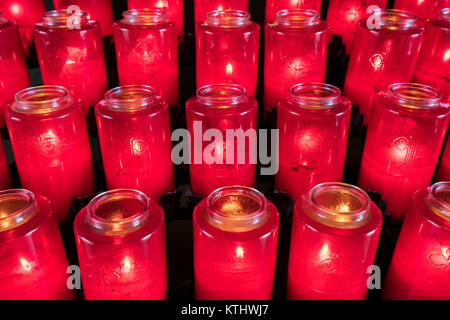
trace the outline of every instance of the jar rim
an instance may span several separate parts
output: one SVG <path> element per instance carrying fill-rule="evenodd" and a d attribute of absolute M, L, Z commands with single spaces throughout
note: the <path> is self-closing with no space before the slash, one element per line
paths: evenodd
<path fill-rule="evenodd" d="M 430 188 L 430 194 L 436 205 L 437 203 L 437 210 L 433 210 L 434 212 L 443 218 L 449 221 L 450 221 L 450 182 L 440 182 L 433 184 Z M 449 198 L 449 200 L 444 199 L 440 193 L 444 192 L 443 191 L 448 194 Z"/>
<path fill-rule="evenodd" d="M 221 83 L 223 84 L 217 84 L 207 85 L 202 87 L 198 89 L 196 95 L 198 99 L 201 103 L 209 106 L 214 105 L 220 104 L 222 107 L 225 103 L 227 106 L 239 104 L 243 102 L 247 99 L 246 92 L 245 88 L 241 85 L 235 84 Z"/>
<path fill-rule="evenodd" d="M 432 109 L 439 108 L 442 95 L 436 88 L 426 85 L 415 83 L 393 83 L 388 88 L 388 94 L 395 98 L 401 106 L 406 108 L 413 109 Z"/>
<path fill-rule="evenodd" d="M 227 9 L 223 10 L 215 10 L 211 11 L 206 14 L 206 23 L 216 26 L 223 27 L 243 26 L 247 25 L 251 23 L 251 17 L 250 13 L 242 10 Z"/>
<path fill-rule="evenodd" d="M 145 109 L 155 101 L 157 97 L 156 91 L 153 87 L 146 85 L 127 85 L 123 86 L 119 86 L 115 88 L 111 89 L 105 93 L 105 105 L 108 109 L 121 112 L 130 112 L 137 111 Z"/>
<path fill-rule="evenodd" d="M 35 216 L 37 212 L 37 208 L 36 199 L 34 193 L 28 190 L 24 189 L 10 189 L 6 190 L 0 191 L 0 232 L 7 231 L 15 228 L 25 223 Z M 11 201 L 20 202 L 19 204 L 10 205 L 9 212 L 5 212 L 5 209 L 2 204 L 4 201 L 9 202 Z"/>
<path fill-rule="evenodd" d="M 73 12 L 71 12 L 67 9 L 60 9 L 58 10 L 51 10 L 46 12 L 41 15 L 44 25 L 51 27 L 55 27 L 73 29 L 77 29 L 88 21 L 88 16 L 86 12 L 82 10 L 76 10 Z M 69 26 L 69 24 L 70 23 L 73 25 Z"/>
<path fill-rule="evenodd" d="M 291 87 L 290 92 L 289 99 L 294 102 L 298 104 L 300 107 L 308 109 L 324 109 L 336 106 L 338 101 L 341 96 L 341 90 L 338 88 L 332 85 L 324 83 L 300 83 Z"/>
<path fill-rule="evenodd" d="M 122 15 L 124 18 L 122 22 L 131 24 L 144 25 L 151 25 L 165 23 L 169 22 L 167 15 L 167 11 L 163 8 L 156 7 L 154 8 L 132 9 L 124 11 Z"/>
<path fill-rule="evenodd" d="M 373 10 L 371 14 L 374 19 L 379 23 L 379 27 L 383 29 L 394 30 L 403 30 L 418 26 L 416 25 L 418 20 L 417 16 L 410 12 L 402 10 L 396 9 L 388 9 L 378 8 Z"/>
<path fill-rule="evenodd" d="M 448 21 L 450 21 L 450 8 L 445 8 L 440 11 L 440 19 Z"/>
<path fill-rule="evenodd" d="M 309 9 L 284 9 L 276 13 L 276 21 L 284 25 L 290 26 L 305 27 L 315 25 L 319 23 L 321 15 L 317 11 Z"/>
<path fill-rule="evenodd" d="M 73 100 L 68 89 L 62 86 L 50 85 L 43 85 L 41 86 L 29 87 L 18 92 L 15 96 L 15 103 L 11 104 L 11 109 L 14 111 L 25 114 L 51 114 L 66 108 L 72 104 Z"/>

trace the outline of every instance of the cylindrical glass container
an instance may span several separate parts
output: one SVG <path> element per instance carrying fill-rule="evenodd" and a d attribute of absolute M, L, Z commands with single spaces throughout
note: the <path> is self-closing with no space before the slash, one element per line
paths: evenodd
<path fill-rule="evenodd" d="M 319 183 L 342 180 L 346 151 L 348 131 L 352 105 L 348 99 L 342 96 L 339 89 L 331 85 L 314 83 L 296 85 L 292 87 L 290 95 L 280 101 L 278 113 L 278 123 L 280 147 L 279 170 L 276 176 L 275 185 L 277 189 L 288 193 L 293 200 L 297 200 L 301 195 Z"/>
<path fill-rule="evenodd" d="M 374 15 L 379 22 L 380 28 L 368 29 L 367 19 L 361 20 L 358 24 L 352 53 L 345 82 L 344 95 L 350 99 L 354 105 L 358 106 L 364 117 L 365 125 L 369 122 L 374 98 L 378 92 L 386 90 L 390 84 L 400 82 L 409 82 L 413 74 L 424 32 L 424 28 L 417 23 L 415 16 L 407 12 L 391 10 L 379 10 Z"/>
<path fill-rule="evenodd" d="M 364 191 L 356 187 L 341 183 L 326 183 L 315 186 L 295 203 L 288 273 L 288 279 L 287 298 L 293 300 L 362 300 L 366 298 L 367 291 L 368 269 L 374 262 L 382 221 L 382 216 L 379 210 Z"/>
<path fill-rule="evenodd" d="M 442 10 L 440 19 L 434 19 L 428 22 L 425 32 L 423 41 L 414 74 L 413 79 L 414 82 L 420 83 L 432 86 L 440 90 L 443 96 L 443 102 L 450 103 L 450 8 Z"/>
<path fill-rule="evenodd" d="M 383 292 L 383 298 L 387 299 L 416 300 L 448 300 L 450 296 L 450 278 L 449 274 L 450 262 L 450 182 L 442 182 L 429 187 L 422 188 L 414 194 L 404 221 L 384 285 Z"/>
<path fill-rule="evenodd" d="M 190 181 L 192 190 L 197 196 L 205 197 L 218 188 L 233 185 L 254 186 L 256 177 L 257 135 L 257 103 L 255 99 L 246 97 L 244 88 L 238 85 L 209 85 L 198 90 L 196 97 L 191 98 L 186 104 L 187 126 L 191 137 L 190 146 Z"/>
<path fill-rule="evenodd" d="M 167 285 L 165 239 L 164 214 L 162 208 L 155 202 L 139 191 L 124 189 L 117 189 L 99 195 L 90 202 L 77 216 L 74 223 L 74 228 L 84 290 L 85 298 L 89 300 L 162 300 L 167 299 Z"/>
<path fill-rule="evenodd" d="M 358 21 L 370 15 L 368 8 L 375 5 L 381 8 L 385 8 L 388 0 L 330 0 L 330 1 L 327 13 L 327 21 L 330 26 L 331 32 L 340 36 L 345 44 L 347 53 L 351 53 L 356 28 Z"/>
<path fill-rule="evenodd" d="M 17 189 L 0 191 L 0 296 L 0 300 L 52 300 L 75 299 L 74 291 L 69 290 L 67 283 L 70 274 L 67 272 L 68 264 L 57 222 L 52 213 L 52 209 L 48 200 L 27 190 Z"/>
<path fill-rule="evenodd" d="M 5 117 L 20 178 L 23 187 L 48 198 L 52 204 L 55 216 L 61 221 L 67 217 L 69 208 L 75 198 L 95 194 L 95 185 L 91 154 L 84 112 L 80 105 L 75 102 L 66 88 L 55 86 L 42 86 L 25 89 L 16 95 L 16 101 L 7 107 Z"/>
<path fill-rule="evenodd" d="M 165 11 L 158 9 L 136 9 L 124 12 L 124 19 L 114 23 L 113 29 L 115 42 L 119 77 L 119 81 L 121 85 L 147 85 L 151 86 L 157 90 L 158 95 L 162 96 L 170 105 L 174 106 L 179 104 L 178 80 L 178 49 L 176 29 L 174 23 L 167 20 Z"/>
<path fill-rule="evenodd" d="M 423 19 L 428 19 L 435 18 L 439 17 L 439 11 L 445 8 L 450 8 L 450 0 L 395 0 L 394 5 L 394 9 L 404 10 L 412 13 Z"/>
<path fill-rule="evenodd" d="M 237 186 L 220 188 L 212 193 L 195 208 L 193 218 L 194 250 L 195 294 L 197 300 L 268 300 L 272 298 L 272 294 L 279 224 L 279 214 L 274 205 L 265 198 L 263 194 L 254 189 Z"/>
<path fill-rule="evenodd" d="M 112 25 L 114 21 L 113 13 L 112 4 L 111 0 L 53 0 L 54 6 L 56 10 L 62 10 L 75 9 L 70 6 L 77 5 L 82 11 L 86 12 L 88 16 L 87 18 L 96 21 L 100 26 L 101 31 L 103 36 L 112 36 Z M 73 13 L 74 11 L 70 11 Z"/>
<path fill-rule="evenodd" d="M 330 35 L 328 24 L 324 21 L 320 19 L 319 13 L 309 10 L 294 9 L 292 10 L 285 10 L 278 12 L 277 19 L 272 23 L 267 23 L 265 29 L 265 57 L 264 80 L 264 105 L 266 110 L 277 107 L 278 102 L 288 94 L 291 87 L 296 84 L 300 83 L 315 82 L 323 82 L 325 79 L 325 74 L 328 44 Z"/>
<path fill-rule="evenodd" d="M 74 98 L 82 103 L 86 112 L 101 100 L 108 87 L 104 55 L 100 29 L 98 23 L 87 19 L 86 13 L 82 12 L 78 15 L 74 13 L 69 15 L 66 10 L 58 11 L 54 10 L 44 14 L 41 23 L 36 24 L 33 30 L 33 34 L 43 81 L 47 85 L 61 85 L 67 87 L 71 92 Z"/>
<path fill-rule="evenodd" d="M 229 10 L 240 10 L 248 12 L 249 10 L 249 0 L 194 0 L 195 24 L 201 23 L 207 19 L 207 14 L 212 11 L 216 10 L 220 11 Z"/>
<path fill-rule="evenodd" d="M 174 190 L 174 181 L 173 166 L 171 158 L 171 135 L 170 120 L 168 104 L 155 94 L 155 90 L 150 87 L 142 85 L 138 86 L 127 86 L 115 88 L 106 93 L 105 98 L 96 107 L 96 115 L 103 161 L 107 183 L 109 189 L 126 188 L 139 190 L 157 202 L 163 194 Z"/>
<path fill-rule="evenodd" d="M 29 86 L 30 82 L 26 63 L 23 48 L 21 44 L 18 31 L 17 26 L 14 22 L 4 19 L 0 11 L 0 96 L 0 126 L 4 126 L 4 108 L 10 103 L 14 101 L 14 97 L 17 92 Z"/>
<path fill-rule="evenodd" d="M 359 185 L 366 190 L 380 192 L 383 198 L 387 203 L 386 211 L 392 214 L 393 220 L 399 220 L 403 218 L 413 192 L 430 184 L 438 159 L 447 127 L 449 110 L 440 101 L 440 93 L 435 89 L 427 86 L 416 84 L 400 84 L 392 84 L 386 92 L 382 92 L 376 96 L 374 103 L 374 109 L 369 125 L 359 177 Z"/>
<path fill-rule="evenodd" d="M 306 9 L 313 10 L 317 12 L 321 12 L 321 0 L 266 0 L 266 4 L 265 19 L 266 22 L 271 22 L 277 19 L 277 13 L 280 11 L 290 9 L 288 10 L 295 9 Z"/>
<path fill-rule="evenodd" d="M 257 81 L 260 29 L 259 25 L 250 20 L 250 16 L 247 12 L 234 10 L 216 11 L 208 13 L 207 20 L 197 26 L 197 42 L 196 61 L 197 89 L 209 84 L 226 83 L 239 84 L 245 88 L 248 96 L 255 97 Z"/>
<path fill-rule="evenodd" d="M 0 139 L 0 190 L 10 189 L 12 185 L 9 168 L 9 164 L 3 148 L 3 144 L 1 138 Z"/>
<path fill-rule="evenodd" d="M 128 0 L 128 9 L 145 9 L 158 8 L 162 9 L 167 12 L 167 19 L 172 22 L 176 23 L 176 27 L 178 31 L 178 38 L 182 40 L 183 38 L 183 26 L 184 22 L 183 11 L 183 0 Z"/>

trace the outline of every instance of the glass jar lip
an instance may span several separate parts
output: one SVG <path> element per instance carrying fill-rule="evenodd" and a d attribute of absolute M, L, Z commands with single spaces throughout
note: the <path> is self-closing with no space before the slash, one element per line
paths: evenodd
<path fill-rule="evenodd" d="M 251 23 L 251 17 L 250 13 L 242 10 L 225 9 L 227 10 L 215 10 L 211 11 L 206 14 L 206 20 L 207 24 L 210 24 L 216 26 L 222 26 L 226 27 L 235 26 L 243 26 L 247 25 Z"/>
<path fill-rule="evenodd" d="M 45 26 L 54 27 L 69 28 L 69 23 L 71 21 L 73 29 L 77 29 L 78 26 L 85 24 L 88 20 L 88 16 L 86 12 L 82 10 L 71 12 L 65 9 L 61 9 L 57 10 L 51 10 L 46 12 L 41 15 L 43 22 Z"/>
<path fill-rule="evenodd" d="M 445 202 L 439 194 L 440 190 L 441 192 L 444 188 L 450 195 L 450 182 L 445 181 L 447 182 L 440 182 L 433 184 L 430 188 L 430 194 L 434 202 L 437 206 L 437 210 L 433 210 L 434 212 L 443 218 L 449 221 L 450 221 L 450 202 Z"/>
<path fill-rule="evenodd" d="M 321 17 L 320 13 L 314 10 L 308 9 L 284 9 L 276 13 L 276 21 L 283 25 L 289 26 L 306 27 L 316 25 L 320 22 L 320 17 Z"/>
<path fill-rule="evenodd" d="M 396 99 L 400 105 L 406 108 L 413 109 L 433 109 L 439 107 L 442 95 L 438 90 L 433 87 L 421 84 L 415 83 L 393 83 L 388 88 L 388 94 Z"/>
<path fill-rule="evenodd" d="M 68 89 L 62 86 L 50 85 L 41 85 L 43 86 L 30 87 L 19 91 L 15 96 L 15 102 L 10 106 L 13 111 L 25 114 L 50 114 L 64 109 L 72 104 L 73 100 Z M 42 97 L 48 96 L 48 98 L 44 98 Z"/>
<path fill-rule="evenodd" d="M 224 83 L 222 84 L 213 84 L 204 86 L 198 89 L 196 95 L 199 101 L 203 104 L 208 106 L 220 104 L 221 105 L 236 105 L 246 101 L 247 97 L 245 88 L 243 86 L 236 84 L 232 84 Z"/>
<path fill-rule="evenodd" d="M 338 182 L 329 182 L 325 183 L 319 184 L 312 188 L 307 195 L 307 200 L 313 205 L 314 212 L 307 211 L 310 217 L 316 221 L 325 225 L 341 229 L 355 229 L 366 225 L 371 218 L 371 211 L 370 209 L 371 201 L 367 193 L 358 187 L 349 184 Z M 360 204 L 357 208 L 351 210 L 349 204 L 344 204 L 348 209 L 342 212 L 337 212 L 325 206 L 318 201 L 317 198 L 320 194 L 326 192 L 338 192 L 344 194 L 350 198 L 355 198 Z"/>
<path fill-rule="evenodd" d="M 142 25 L 151 25 L 165 23 L 169 22 L 166 9 L 160 8 L 155 7 L 155 8 L 132 9 L 124 11 L 122 15 L 124 18 L 122 22 L 131 24 Z"/>
<path fill-rule="evenodd" d="M 35 216 L 37 212 L 37 208 L 36 199 L 34 193 L 28 190 L 24 189 L 11 189 L 7 190 L 0 191 L 0 202 L 9 199 L 23 199 L 25 202 L 24 206 L 21 208 L 2 217 L 1 212 L 0 213 L 0 232 L 7 231 L 15 228 L 25 223 Z"/>
<path fill-rule="evenodd" d="M 440 19 L 443 20 L 450 21 L 450 8 L 445 8 L 440 11 Z"/>
<path fill-rule="evenodd" d="M 396 9 L 387 9 L 379 8 L 372 11 L 372 17 L 379 23 L 379 27 L 383 29 L 394 30 L 403 30 L 418 26 L 417 25 L 418 17 L 412 13 L 407 11 Z"/>
<path fill-rule="evenodd" d="M 338 100 L 341 96 L 341 90 L 338 88 L 332 85 L 324 83 L 300 83 L 291 87 L 290 92 L 289 99 L 297 104 L 301 107 L 307 109 L 325 109 L 330 108 L 337 105 Z M 325 94 L 322 96 L 314 96 L 314 94 L 319 94 L 321 93 Z M 306 95 L 311 94 L 313 95 Z"/>
<path fill-rule="evenodd" d="M 114 88 L 110 90 L 105 93 L 105 107 L 111 110 L 121 112 L 130 112 L 137 111 L 145 109 L 155 101 L 157 97 L 156 91 L 153 87 L 146 85 L 127 85 Z"/>
<path fill-rule="evenodd" d="M 86 209 L 86 223 L 94 229 L 98 233 L 110 236 L 127 234 L 140 228 L 147 223 L 150 217 L 150 199 L 141 191 L 130 189 L 115 189 L 100 194 L 93 198 L 87 206 Z M 119 200 L 124 200 L 122 199 L 137 200 L 142 204 L 142 209 L 138 212 L 133 214 L 128 217 L 112 221 L 113 220 L 103 218 L 97 215 L 96 212 L 101 206 Z"/>

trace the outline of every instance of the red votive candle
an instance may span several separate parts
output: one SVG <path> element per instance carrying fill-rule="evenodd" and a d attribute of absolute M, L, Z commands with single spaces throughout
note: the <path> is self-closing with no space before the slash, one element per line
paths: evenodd
<path fill-rule="evenodd" d="M 196 299 L 205 300 L 268 300 L 272 298 L 272 293 L 279 224 L 279 214 L 274 205 L 265 198 L 263 194 L 256 190 L 249 188 L 237 186 L 220 188 L 212 193 L 195 208 L 193 217 L 195 292 Z"/>
<path fill-rule="evenodd" d="M 138 85 L 120 87 L 110 90 L 96 107 L 96 115 L 103 161 L 107 183 L 109 189 L 126 188 L 135 189 L 141 191 L 157 202 L 163 194 L 174 190 L 174 181 L 173 166 L 171 158 L 171 130 L 168 104 L 155 94 L 155 90 L 149 86 Z"/>
<path fill-rule="evenodd" d="M 20 40 L 17 26 L 14 22 L 4 19 L 0 11 L 0 96 L 0 126 L 4 126 L 4 108 L 10 103 L 14 101 L 14 97 L 17 92 L 29 86 L 30 82 L 23 49 Z"/>
<path fill-rule="evenodd" d="M 66 10 L 58 11 L 46 12 L 42 17 L 43 21 L 34 27 L 33 34 L 43 81 L 47 85 L 61 85 L 67 87 L 75 98 L 81 101 L 86 111 L 101 100 L 108 87 L 105 63 L 100 29 L 98 23 L 87 19 L 86 13 L 82 12 L 77 15 L 76 13 L 70 14 Z M 75 25 L 75 21 L 80 22 Z"/>
<path fill-rule="evenodd" d="M 404 10 L 412 13 L 416 15 L 421 18 L 426 19 L 435 18 L 439 17 L 439 11 L 445 8 L 450 8 L 450 0 L 395 0 L 394 5 L 394 9 Z"/>
<path fill-rule="evenodd" d="M 257 151 L 256 147 L 257 139 L 256 133 L 257 123 L 257 103 L 255 99 L 246 96 L 244 88 L 238 85 L 226 85 L 209 85 L 198 90 L 196 97 L 191 98 L 186 104 L 187 124 L 190 135 L 190 181 L 192 190 L 197 196 L 205 197 L 215 190 L 221 187 L 235 185 L 240 185 L 252 187 L 255 183 Z M 227 130 L 232 130 L 233 134 L 227 136 Z M 216 138 L 210 134 L 222 135 Z"/>
<path fill-rule="evenodd" d="M 382 9 L 386 7 L 387 0 L 330 0 L 327 15 L 327 21 L 330 25 L 331 32 L 340 36 L 346 46 L 346 51 L 347 53 L 351 52 L 356 28 L 357 23 L 363 18 L 369 16 L 368 7 L 375 5 Z"/>
<path fill-rule="evenodd" d="M 375 19 L 379 21 L 380 28 L 370 30 L 367 25 L 367 19 L 361 20 L 358 24 L 355 37 L 354 46 L 350 59 L 344 90 L 344 95 L 350 99 L 354 105 L 358 106 L 364 117 L 364 123 L 369 124 L 373 100 L 377 92 L 386 90 L 390 84 L 400 82 L 409 82 L 413 74 L 424 32 L 424 28 L 416 23 L 416 17 L 408 12 L 389 10 L 381 10 L 374 13 Z"/>
<path fill-rule="evenodd" d="M 282 10 L 291 9 L 308 9 L 313 10 L 320 13 L 321 7 L 321 0 L 266 0 L 265 22 L 271 22 L 276 20 L 277 13 Z"/>
<path fill-rule="evenodd" d="M 70 276 L 67 272 L 68 264 L 57 222 L 52 213 L 51 205 L 48 200 L 27 190 L 18 189 L 0 191 L 0 267 L 1 271 L 0 284 L 0 300 L 58 300 L 75 298 L 74 292 L 68 289 L 67 281 Z"/>
<path fill-rule="evenodd" d="M 364 191 L 356 187 L 341 183 L 325 183 L 316 186 L 298 200 L 295 205 L 288 272 L 287 298 L 293 300 L 362 300 L 366 298 L 368 288 L 367 281 L 370 275 L 367 270 L 374 262 L 382 221 L 382 216 L 379 210 Z"/>
<path fill-rule="evenodd" d="M 267 23 L 265 29 L 265 57 L 264 80 L 264 102 L 265 110 L 269 110 L 277 107 L 278 101 L 288 95 L 292 86 L 298 83 L 315 82 L 323 82 L 325 79 L 325 74 L 329 36 L 330 37 L 328 25 L 325 21 L 321 20 L 319 13 L 311 10 L 291 9 L 293 10 L 284 10 L 279 12 L 275 21 Z"/>
<path fill-rule="evenodd" d="M 195 22 L 197 24 L 202 22 L 207 19 L 207 14 L 212 11 L 216 10 L 220 11 L 229 10 L 239 10 L 249 12 L 249 0 L 194 0 Z"/>
<path fill-rule="evenodd" d="M 167 284 L 165 242 L 164 215 L 162 208 L 156 203 L 139 191 L 124 189 L 117 189 L 102 194 L 93 199 L 77 216 L 74 223 L 74 228 L 84 290 L 85 298 L 89 300 L 162 300 L 167 298 Z"/>
<path fill-rule="evenodd" d="M 448 300 L 450 296 L 450 278 L 449 274 L 450 260 L 450 182 L 442 182 L 429 187 L 425 187 L 415 192 L 405 218 L 384 285 L 383 298 L 387 299 L 412 300 Z"/>
<path fill-rule="evenodd" d="M 99 23 L 103 37 L 104 36 L 112 35 L 112 25 L 114 21 L 112 3 L 110 0 L 53 0 L 54 5 L 55 9 L 60 10 L 67 10 L 71 6 L 76 5 L 83 11 L 87 13 L 87 18 L 95 21 Z M 70 13 L 74 13 L 73 9 Z"/>
<path fill-rule="evenodd" d="M 16 95 L 16 101 L 6 108 L 6 121 L 22 186 L 36 193 L 43 195 L 51 201 L 55 215 L 60 222 L 67 217 L 69 208 L 75 198 L 94 194 L 95 186 L 89 141 L 83 109 L 73 99 L 66 88 L 55 86 L 42 86 L 25 89 Z"/>
<path fill-rule="evenodd" d="M 9 188 L 12 186 L 9 168 L 9 164 L 3 148 L 3 144 L 0 138 L 0 190 L 4 190 Z"/>
<path fill-rule="evenodd" d="M 443 102 L 450 103 L 450 8 L 442 10 L 440 19 L 434 19 L 428 22 L 425 32 L 424 37 L 413 78 L 413 82 L 421 83 L 435 87 L 443 94 Z"/>
<path fill-rule="evenodd" d="M 331 181 L 341 181 L 343 173 L 349 124 L 351 113 L 351 102 L 346 98 L 342 96 L 339 89 L 331 85 L 315 83 L 301 84 L 292 87 L 290 95 L 279 102 L 278 123 L 280 148 L 279 170 L 276 176 L 275 185 L 277 189 L 288 193 L 293 200 L 297 200 L 304 193 L 320 183 Z"/>
<path fill-rule="evenodd" d="M 392 84 L 388 90 L 377 95 L 374 101 L 374 109 L 369 124 L 368 130 L 359 177 L 359 185 L 365 189 L 382 193 L 382 197 L 387 203 L 386 211 L 392 214 L 393 220 L 399 220 L 403 218 L 413 192 L 430 184 L 436 166 L 448 123 L 448 108 L 440 102 L 441 97 L 438 91 L 434 88 L 418 84 L 399 84 Z"/>
<path fill-rule="evenodd" d="M 164 10 L 167 14 L 167 19 L 175 23 L 178 31 L 178 36 L 181 41 L 183 38 L 183 25 L 184 21 L 183 12 L 183 0 L 128 0 L 128 9 L 144 9 L 159 8 Z"/>
<path fill-rule="evenodd" d="M 113 29 L 115 42 L 120 85 L 147 85 L 151 86 L 157 90 L 158 95 L 162 96 L 171 106 L 179 105 L 178 80 L 178 49 L 176 28 L 174 23 L 167 20 L 165 11 L 158 9 L 135 9 L 124 12 L 124 19 L 114 23 Z"/>
<path fill-rule="evenodd" d="M 248 96 L 255 97 L 256 93 L 260 29 L 259 25 L 250 20 L 250 13 L 235 10 L 217 11 L 218 10 L 208 13 L 206 21 L 197 25 L 197 42 L 196 61 L 197 89 L 206 85 L 220 83 L 228 83 L 239 84 L 245 88 Z"/>

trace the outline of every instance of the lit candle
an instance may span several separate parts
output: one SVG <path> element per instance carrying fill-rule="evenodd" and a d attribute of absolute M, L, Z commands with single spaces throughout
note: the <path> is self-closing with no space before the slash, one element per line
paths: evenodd
<path fill-rule="evenodd" d="M 362 300 L 366 298 L 367 291 L 368 267 L 372 265 L 374 261 L 382 222 L 382 216 L 379 210 L 364 191 L 356 187 L 341 183 L 326 183 L 315 186 L 295 203 L 288 273 L 287 299 L 296 300 Z"/>
<path fill-rule="evenodd" d="M 73 299 L 75 295 L 68 288 L 66 283 L 69 275 L 67 273 L 68 264 L 63 245 L 56 220 L 52 214 L 51 206 L 48 200 L 29 191 L 17 190 L 0 191 L 0 300 L 52 300 Z"/>
<path fill-rule="evenodd" d="M 400 235 L 397 241 L 394 253 L 384 285 L 383 294 L 383 299 L 420 300 L 447 300 L 450 296 L 450 182 L 442 182 L 429 187 L 424 187 L 415 192 L 401 229 Z"/>
<path fill-rule="evenodd" d="M 123 13 L 124 19 L 115 23 L 113 27 L 119 75 L 119 81 L 121 85 L 134 85 L 138 84 L 151 86 L 157 90 L 158 95 L 162 96 L 170 105 L 175 106 L 179 104 L 178 75 L 178 53 L 177 36 L 175 24 L 167 20 L 165 12 L 160 9 L 134 9 Z"/>
<path fill-rule="evenodd" d="M 321 7 L 321 0 L 266 0 L 266 6 L 265 21 L 270 22 L 274 21 L 278 12 L 282 10 L 289 9 L 306 9 L 313 10 L 320 13 Z"/>
<path fill-rule="evenodd" d="M 439 16 L 439 11 L 445 8 L 450 8 L 450 0 L 395 0 L 394 5 L 394 9 L 404 10 L 412 13 L 423 19 L 427 19 L 436 18 Z"/>
<path fill-rule="evenodd" d="M 174 181 L 173 166 L 171 158 L 171 136 L 169 110 L 168 104 L 155 94 L 155 90 L 150 87 L 141 85 L 120 87 L 110 90 L 96 107 L 96 115 L 103 161 L 108 189 L 127 188 L 138 190 L 143 192 L 152 199 L 158 202 L 163 194 L 174 190 Z"/>
<path fill-rule="evenodd" d="M 194 0 L 195 24 L 201 23 L 207 19 L 207 13 L 216 10 L 220 11 L 229 10 L 240 10 L 248 12 L 249 8 L 249 0 Z"/>
<path fill-rule="evenodd" d="M 163 209 L 156 203 L 139 191 L 123 189 L 117 189 L 102 194 L 93 199 L 77 216 L 74 223 L 75 234 L 85 297 L 89 300 L 162 300 L 167 298 L 167 286 L 164 217 Z"/>
<path fill-rule="evenodd" d="M 374 108 L 369 124 L 359 178 L 359 185 L 367 190 L 380 192 L 387 205 L 386 211 L 392 214 L 394 220 L 402 220 L 413 193 L 418 189 L 430 184 L 435 169 L 447 127 L 449 110 L 440 101 L 440 93 L 435 89 L 424 85 L 414 84 L 392 84 L 387 92 L 383 92 L 375 97 Z"/>
<path fill-rule="evenodd" d="M 280 137 L 280 152 L 279 167 L 275 182 L 276 188 L 289 194 L 293 200 L 297 200 L 303 193 L 320 183 L 330 181 L 341 181 L 344 167 L 348 130 L 351 112 L 351 104 L 349 100 L 341 96 L 339 89 L 330 85 L 311 83 L 309 84 L 300 84 L 292 87 L 290 95 L 280 101 L 278 113 L 278 126 Z"/>
<path fill-rule="evenodd" d="M 196 298 L 202 300 L 268 300 L 272 298 L 272 293 L 278 234 L 279 218 L 277 209 L 259 191 L 249 188 L 234 186 L 216 190 L 205 199 L 195 208 L 193 217 L 194 233 L 194 252 L 195 294 Z"/>
<path fill-rule="evenodd" d="M 23 186 L 32 191 L 43 195 L 49 199 L 55 209 L 54 213 L 60 222 L 67 217 L 69 208 L 75 198 L 95 194 L 94 176 L 89 141 L 84 113 L 80 105 L 74 102 L 67 89 L 56 86 L 41 86 L 23 90 L 16 95 L 16 101 L 6 109 L 6 121 L 20 178 Z"/>

